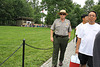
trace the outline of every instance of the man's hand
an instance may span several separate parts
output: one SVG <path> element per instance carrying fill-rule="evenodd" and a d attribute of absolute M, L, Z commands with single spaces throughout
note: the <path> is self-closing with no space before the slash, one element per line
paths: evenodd
<path fill-rule="evenodd" d="M 75 53 L 78 54 L 79 53 L 79 49 L 76 49 Z"/>
<path fill-rule="evenodd" d="M 53 42 L 53 37 L 51 37 L 51 41 Z"/>
<path fill-rule="evenodd" d="M 70 37 L 67 38 L 70 39 Z"/>

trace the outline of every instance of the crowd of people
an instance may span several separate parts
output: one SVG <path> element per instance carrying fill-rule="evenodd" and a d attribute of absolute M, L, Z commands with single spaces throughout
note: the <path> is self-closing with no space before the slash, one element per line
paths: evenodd
<path fill-rule="evenodd" d="M 90 67 L 100 67 L 100 62 L 99 62 L 100 60 L 96 60 L 99 59 L 100 59 L 99 44 L 100 42 L 99 43 L 100 39 L 99 41 L 100 37 L 100 26 L 99 24 L 95 22 L 97 18 L 97 13 L 95 11 L 91 11 L 87 14 L 83 14 L 81 17 L 82 21 L 82 23 L 81 23 L 75 28 L 76 30 L 76 48 L 75 53 L 78 54 L 78 57 L 80 61 L 80 67 L 86 67 L 87 64 Z M 59 65 L 60 66 L 64 65 L 63 64 L 64 56 L 65 52 L 68 42 L 68 41 L 70 38 L 72 29 L 71 26 L 70 20 L 64 18 L 69 14 L 64 10 L 59 10 L 61 11 L 57 14 L 61 17 L 60 18 L 55 20 L 51 27 L 51 29 L 50 38 L 53 43 L 53 48 L 52 63 L 52 67 L 57 67 L 58 57 L 59 52 L 60 50 Z"/>
<path fill-rule="evenodd" d="M 47 27 L 47 25 L 41 24 L 30 24 L 32 23 L 29 24 L 21 25 L 21 27 Z"/>

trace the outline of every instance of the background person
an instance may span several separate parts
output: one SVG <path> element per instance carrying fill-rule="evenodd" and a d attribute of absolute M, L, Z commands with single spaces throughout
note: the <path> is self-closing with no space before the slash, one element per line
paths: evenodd
<path fill-rule="evenodd" d="M 86 24 L 88 21 L 88 15 L 87 14 L 83 14 L 81 17 L 82 21 L 78 26 L 77 25 L 75 29 L 76 31 L 76 43 L 78 38 L 77 36 L 80 28 L 81 26 L 82 28 L 82 25 Z"/>

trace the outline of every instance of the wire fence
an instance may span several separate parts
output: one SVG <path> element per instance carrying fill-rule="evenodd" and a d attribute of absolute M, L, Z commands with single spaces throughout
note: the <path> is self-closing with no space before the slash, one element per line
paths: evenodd
<path fill-rule="evenodd" d="M 23 44 L 20 45 L 8 58 L 7 56 L 7 60 L 6 58 L 1 64 L 0 62 L 0 66 L 6 62 L 10 57 L 14 55 L 14 53 L 16 53 L 21 47 L 22 46 L 23 46 L 23 50 L 22 63 L 22 67 L 24 67 L 24 57 L 25 49 L 25 45 L 26 45 L 32 48 L 40 50 L 49 50 L 53 48 L 54 47 L 48 48 L 40 48 L 29 45 L 25 43 L 25 38 L 23 41 Z"/>

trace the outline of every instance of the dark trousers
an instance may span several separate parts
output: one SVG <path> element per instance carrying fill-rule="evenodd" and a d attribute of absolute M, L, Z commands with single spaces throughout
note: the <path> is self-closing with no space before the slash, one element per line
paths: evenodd
<path fill-rule="evenodd" d="M 60 57 L 59 58 L 60 62 L 62 62 L 64 58 L 64 54 L 68 43 L 69 38 L 68 40 L 68 36 L 66 37 L 60 37 L 54 36 L 53 49 L 53 53 L 52 62 L 53 66 L 57 65 L 58 56 L 59 52 L 59 48 L 60 50 Z"/>
<path fill-rule="evenodd" d="M 85 65 L 86 63 L 89 67 L 93 67 L 93 58 L 94 57 L 90 56 L 80 53 L 78 55 L 80 62 L 81 65 Z"/>

